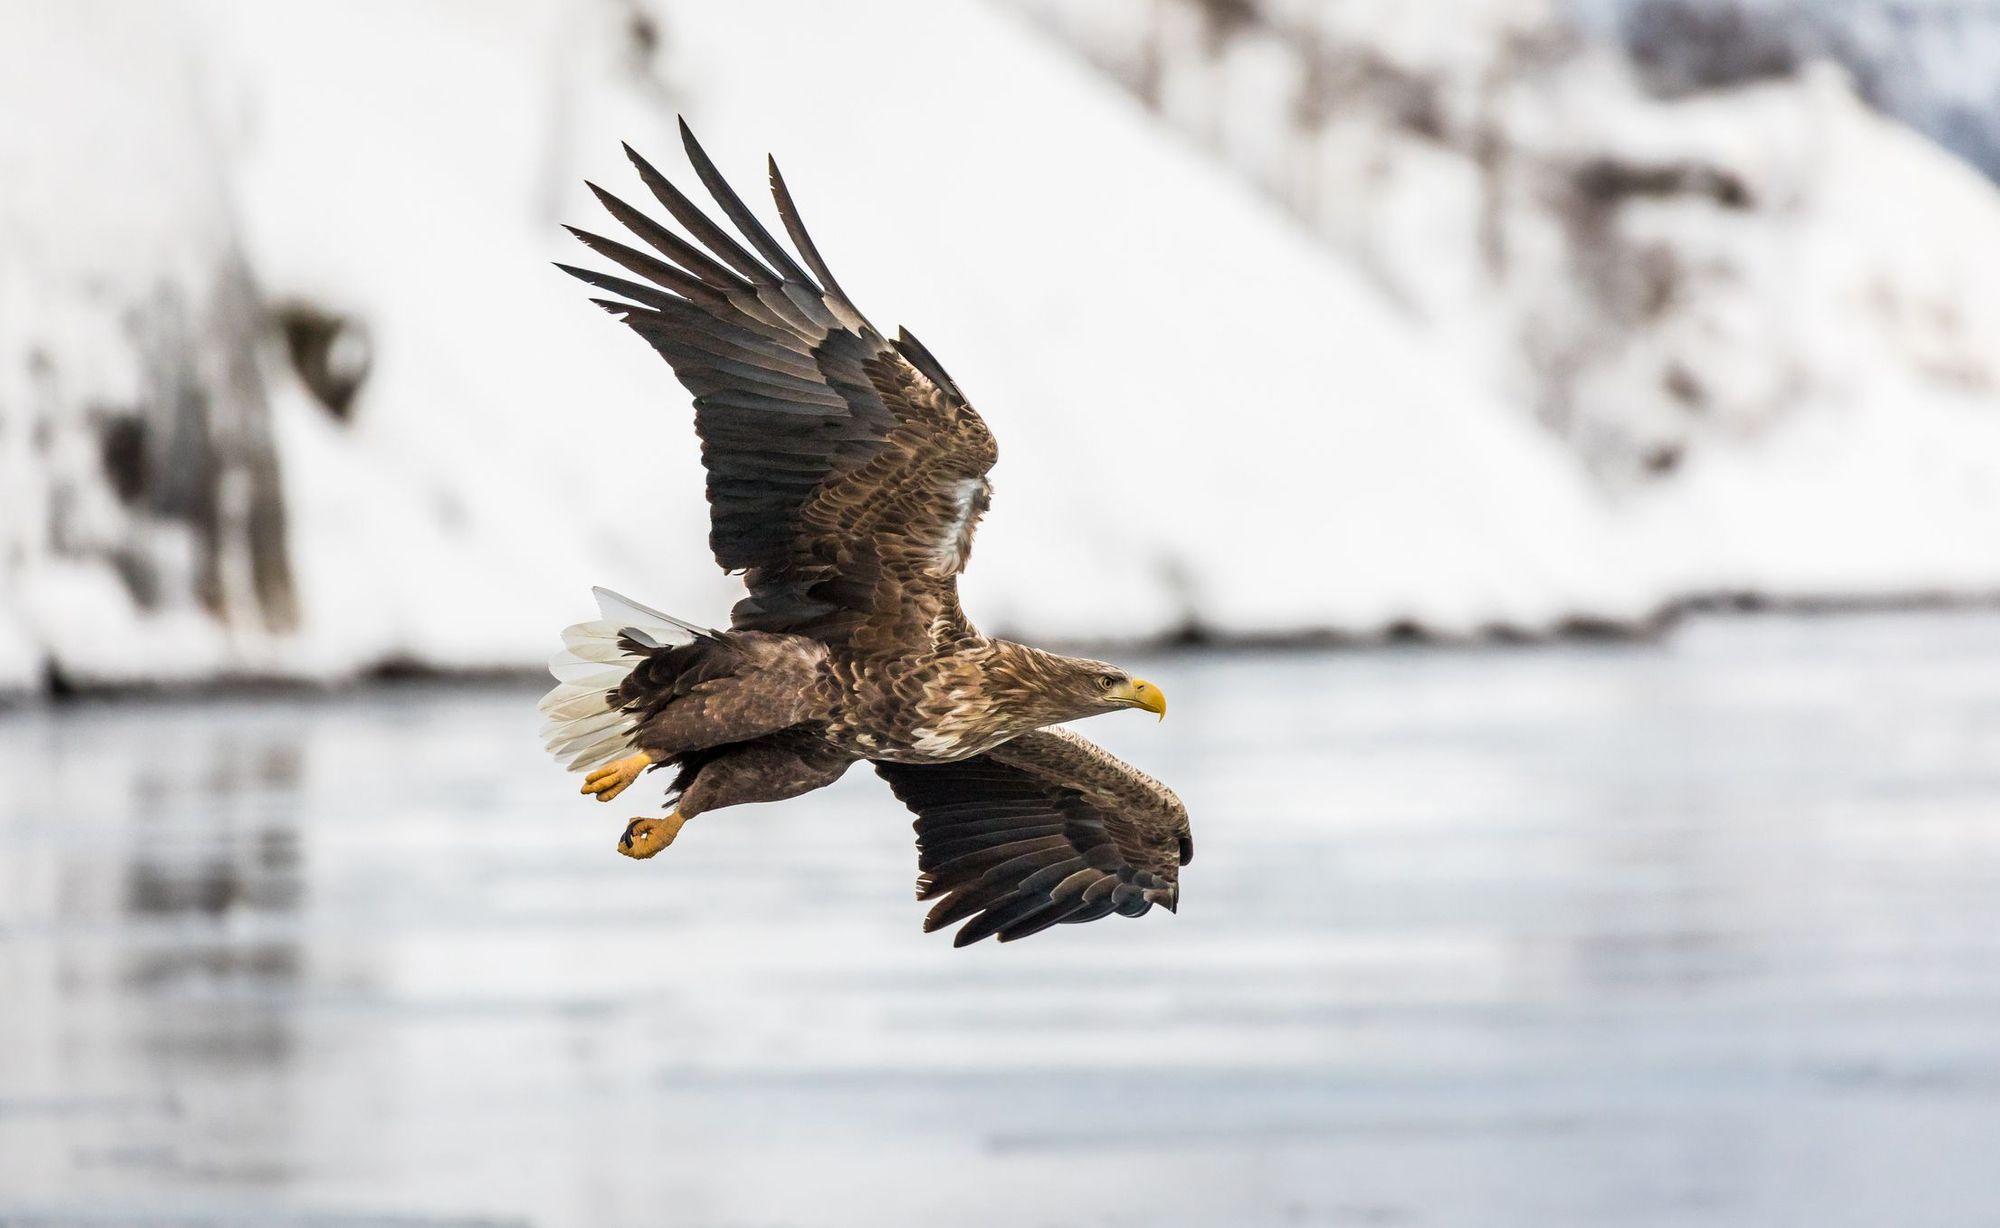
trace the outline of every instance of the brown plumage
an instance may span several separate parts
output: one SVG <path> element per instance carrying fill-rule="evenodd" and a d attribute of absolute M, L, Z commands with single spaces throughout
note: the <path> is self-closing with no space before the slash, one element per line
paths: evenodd
<path fill-rule="evenodd" d="M 629 826 L 624 851 L 650 857 L 692 816 L 727 805 L 792 797 L 836 780 L 855 760 L 869 759 L 918 818 L 922 898 L 947 892 L 926 928 L 967 920 L 959 944 L 997 933 L 1003 942 L 1054 924 L 1178 903 L 1177 871 L 1192 851 L 1185 812 L 1170 790 L 1054 724 L 1127 707 L 1165 713 L 1159 690 L 1103 662 L 1066 657 L 980 634 L 960 608 L 956 583 L 989 500 L 997 448 L 987 427 L 934 357 L 905 330 L 887 340 L 845 296 L 810 239 L 774 162 L 769 183 L 796 257 L 754 218 L 682 124 L 683 144 L 695 174 L 736 231 L 734 236 L 628 147 L 641 181 L 692 242 L 593 184 L 598 200 L 650 252 L 573 227 L 572 234 L 631 277 L 558 266 L 615 298 L 596 299 L 662 354 L 692 394 L 712 510 L 710 544 L 720 566 L 743 574 L 747 588 L 726 631 L 709 631 L 598 590 L 603 618 L 570 629 L 552 668 L 561 683 L 543 702 L 551 749 L 590 775 L 584 789 L 610 801 L 645 768 L 675 765 L 676 815 Z"/>

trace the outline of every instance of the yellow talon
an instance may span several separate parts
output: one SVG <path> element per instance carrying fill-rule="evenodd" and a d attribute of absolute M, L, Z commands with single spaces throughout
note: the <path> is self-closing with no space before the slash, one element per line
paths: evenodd
<path fill-rule="evenodd" d="M 585 794 L 596 794 L 598 801 L 609 802 L 630 786 L 651 763 L 650 756 L 642 751 L 611 762 L 589 773 L 580 791 Z"/>
<path fill-rule="evenodd" d="M 635 818 L 631 820 L 619 842 L 618 852 L 635 859 L 647 859 L 657 854 L 673 842 L 686 821 L 677 811 L 663 818 Z"/>

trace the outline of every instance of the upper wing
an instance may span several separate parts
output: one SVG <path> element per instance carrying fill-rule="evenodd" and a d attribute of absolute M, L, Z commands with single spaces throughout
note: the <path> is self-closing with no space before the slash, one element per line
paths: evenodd
<path fill-rule="evenodd" d="M 1168 788 L 1066 729 L 1050 728 L 1023 735 L 986 754 L 947 764 L 874 763 L 897 797 L 915 812 L 920 864 L 918 898 L 946 897 L 925 917 L 926 932 L 972 917 L 957 933 L 954 945 L 962 946 L 997 933 L 1002 942 L 1031 935 L 1055 923 L 1091 921 L 1115 911 L 1127 916 L 1143 915 L 1155 902 L 1175 911 L 1178 899 L 1178 867 L 1192 860 L 1192 840 L 1185 808 Z"/>
<path fill-rule="evenodd" d="M 907 331 L 888 342 L 858 311 L 825 268 L 772 161 L 769 182 L 786 230 L 805 268 L 762 226 L 720 175 L 683 122 L 682 141 L 695 172 L 753 254 L 627 146 L 626 152 L 654 197 L 696 241 L 691 243 L 594 184 L 590 187 L 614 218 L 663 258 L 572 227 L 590 248 L 645 281 L 563 266 L 565 271 L 622 299 L 596 299 L 651 343 L 693 395 L 712 511 L 711 548 L 723 568 L 745 571 L 749 594 L 735 609 L 736 628 L 795 632 L 843 642 L 864 629 L 892 638 L 925 633 L 942 610 L 956 617 L 955 581 L 990 493 L 985 477 L 998 455 L 990 433 L 934 358 Z"/>

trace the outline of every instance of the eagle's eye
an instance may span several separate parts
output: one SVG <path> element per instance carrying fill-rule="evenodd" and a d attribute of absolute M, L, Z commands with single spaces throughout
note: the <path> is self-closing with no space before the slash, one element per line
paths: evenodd
<path fill-rule="evenodd" d="M 1110 674 L 1102 674 L 1097 677 L 1097 685 L 1100 690 L 1105 691 L 1111 690 L 1116 684 L 1117 680 L 1115 676 Z"/>

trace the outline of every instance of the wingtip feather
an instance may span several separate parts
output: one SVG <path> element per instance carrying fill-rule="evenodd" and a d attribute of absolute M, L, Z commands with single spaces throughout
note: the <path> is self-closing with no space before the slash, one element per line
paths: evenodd
<path fill-rule="evenodd" d="M 684 150 L 697 176 L 727 218 L 783 279 L 794 281 L 817 293 L 821 288 L 757 219 L 719 170 L 695 136 L 682 116 L 680 126 Z"/>

